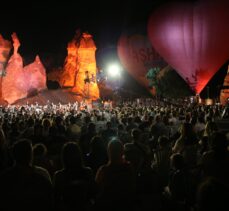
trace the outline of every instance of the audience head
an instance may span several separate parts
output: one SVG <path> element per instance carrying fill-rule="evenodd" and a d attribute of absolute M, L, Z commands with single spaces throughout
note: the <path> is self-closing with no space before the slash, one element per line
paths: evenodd
<path fill-rule="evenodd" d="M 163 148 L 169 145 L 169 139 L 165 136 L 160 136 L 158 139 L 159 146 L 162 148 Z"/>
<path fill-rule="evenodd" d="M 109 159 L 111 163 L 116 163 L 122 161 L 123 159 L 124 148 L 122 143 L 120 141 L 114 140 L 115 141 L 110 141 L 108 145 L 108 153 Z"/>
<path fill-rule="evenodd" d="M 76 122 L 76 118 L 73 116 L 70 117 L 70 122 L 71 124 L 75 124 Z"/>
<path fill-rule="evenodd" d="M 63 124 L 63 120 L 61 116 L 56 116 L 55 121 L 55 122 L 57 126 L 61 126 Z"/>
<path fill-rule="evenodd" d="M 47 149 L 45 145 L 41 143 L 37 144 L 35 144 L 33 148 L 33 151 L 34 157 L 37 156 L 45 156 L 47 153 Z"/>
<path fill-rule="evenodd" d="M 172 155 L 170 159 L 171 159 L 171 166 L 173 169 L 180 170 L 184 168 L 184 159 L 182 155 L 178 153 L 176 153 Z"/>
<path fill-rule="evenodd" d="M 226 135 L 222 133 L 218 132 L 214 132 L 216 133 L 213 133 L 210 145 L 211 145 L 212 150 L 214 150 L 216 152 L 226 152 L 227 150 L 228 145 L 228 141 Z"/>
<path fill-rule="evenodd" d="M 43 128 L 41 124 L 35 124 L 34 129 L 34 134 L 35 136 L 39 136 L 42 135 Z"/>
<path fill-rule="evenodd" d="M 141 133 L 141 131 L 140 130 L 135 128 L 135 129 L 132 130 L 131 135 L 134 141 L 139 141 Z"/>
<path fill-rule="evenodd" d="M 198 211 L 208 211 L 225 210 L 229 210 L 229 202 L 228 204 L 229 198 L 229 189 L 226 185 L 221 183 L 214 178 L 208 178 L 202 183 L 200 185 L 197 192 L 197 201 Z"/>
<path fill-rule="evenodd" d="M 104 150 L 103 142 L 101 138 L 99 136 L 95 136 L 91 139 L 90 144 L 91 152 L 99 152 Z"/>
<path fill-rule="evenodd" d="M 79 167 L 83 167 L 83 163 L 82 154 L 80 148 L 76 143 L 72 142 L 69 142 L 65 144 L 62 149 L 62 162 L 65 169 L 73 169 Z"/>
<path fill-rule="evenodd" d="M 206 124 L 205 128 L 205 132 L 207 136 L 211 136 L 213 133 L 218 131 L 218 128 L 216 123 L 211 121 L 208 121 Z"/>
<path fill-rule="evenodd" d="M 108 121 L 106 125 L 107 129 L 111 129 L 112 125 L 110 121 Z"/>
<path fill-rule="evenodd" d="M 87 127 L 88 132 L 93 133 L 97 132 L 96 131 L 96 125 L 94 123 L 90 122 L 88 125 L 88 129 Z"/>
<path fill-rule="evenodd" d="M 27 122 L 27 123 L 29 127 L 33 127 L 35 123 L 34 119 L 31 117 L 30 117 Z"/>
<path fill-rule="evenodd" d="M 156 115 L 155 120 L 157 123 L 161 121 L 161 117 L 158 113 L 158 115 Z"/>
<path fill-rule="evenodd" d="M 189 136 L 194 134 L 193 127 L 193 125 L 189 123 L 183 123 L 181 127 L 181 135 L 184 136 Z"/>
<path fill-rule="evenodd" d="M 15 161 L 15 163 L 21 165 L 25 166 L 29 166 L 31 164 L 32 160 L 33 153 L 32 152 L 32 146 L 30 141 L 26 139 L 23 139 L 18 141 L 13 145 L 12 149 L 13 157 Z"/>
<path fill-rule="evenodd" d="M 48 118 L 44 118 L 46 119 L 43 119 L 42 124 L 43 128 L 46 128 L 44 129 L 49 128 L 51 127 L 51 123 L 49 119 Z"/>

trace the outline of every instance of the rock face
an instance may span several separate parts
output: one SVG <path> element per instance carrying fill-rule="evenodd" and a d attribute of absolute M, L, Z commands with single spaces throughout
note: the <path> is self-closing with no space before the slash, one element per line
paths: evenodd
<path fill-rule="evenodd" d="M 60 83 L 64 87 L 72 87 L 72 92 L 73 92 L 83 97 L 91 100 L 95 100 L 99 98 L 99 91 L 96 79 L 96 62 L 95 55 L 96 47 L 92 37 L 90 34 L 86 33 L 80 34 L 82 33 L 77 32 L 74 38 L 68 45 L 68 55 L 65 64 Z"/>
<path fill-rule="evenodd" d="M 224 105 L 228 104 L 229 100 L 228 102 L 229 98 L 229 87 L 228 89 L 229 85 L 229 66 L 228 64 L 228 69 L 226 77 L 225 77 L 223 86 L 228 88 L 224 89 L 222 89 L 220 93 L 220 102 L 223 106 Z"/>
<path fill-rule="evenodd" d="M 4 39 L 0 33 L 0 70 L 1 72 L 4 67 L 8 59 L 10 51 L 12 47 L 12 45 L 10 41 Z"/>
<path fill-rule="evenodd" d="M 27 95 L 26 83 L 28 83 L 25 80 L 23 68 L 23 64 L 22 57 L 18 53 L 12 55 L 7 65 L 6 70 L 6 75 L 3 77 L 2 82 L 2 97 L 10 104 L 14 102 L 19 99 L 26 97 Z"/>
<path fill-rule="evenodd" d="M 5 74 L 5 68 L 7 61 L 8 60 L 10 51 L 12 47 L 12 45 L 10 41 L 4 39 L 0 33 L 0 85 L 2 85 L 2 78 Z M 4 100 L 2 98 L 2 89 L 0 86 L 0 101 Z"/>
<path fill-rule="evenodd" d="M 67 51 L 68 53 L 66 58 L 62 74 L 61 73 L 60 83 L 62 87 L 74 87 L 76 82 L 76 76 L 78 72 L 79 68 L 78 54 L 78 50 L 81 33 L 78 31 L 77 31 L 75 36 L 74 36 L 73 40 L 68 43 Z"/>
<path fill-rule="evenodd" d="M 35 92 L 42 90 L 46 88 L 46 76 L 45 69 L 40 60 L 38 55 L 33 63 L 23 67 L 23 60 L 21 56 L 18 52 L 18 48 L 20 47 L 20 42 L 15 33 L 12 35 L 14 50 L 13 54 L 10 58 L 8 63 L 6 67 L 6 74 L 2 78 L 1 84 L 2 98 L 11 104 L 18 100 L 26 97 L 31 94 L 31 92 Z"/>
<path fill-rule="evenodd" d="M 38 55 L 37 55 L 34 62 L 24 67 L 24 71 L 25 81 L 27 81 L 27 92 L 29 95 L 33 93 L 30 92 L 38 92 L 42 90 L 46 89 L 46 72 L 44 67 Z"/>

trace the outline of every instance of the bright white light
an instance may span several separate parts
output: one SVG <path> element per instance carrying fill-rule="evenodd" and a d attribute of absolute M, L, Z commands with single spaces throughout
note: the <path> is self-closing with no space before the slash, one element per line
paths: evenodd
<path fill-rule="evenodd" d="M 116 64 L 113 64 L 108 67 L 108 71 L 109 75 L 113 76 L 114 77 L 118 76 L 120 73 L 120 66 Z"/>

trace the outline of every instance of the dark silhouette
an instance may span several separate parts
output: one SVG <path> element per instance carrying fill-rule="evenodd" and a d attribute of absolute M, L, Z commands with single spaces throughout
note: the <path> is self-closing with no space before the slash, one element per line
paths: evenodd
<path fill-rule="evenodd" d="M 15 164 L 10 168 L 1 173 L 0 178 L 0 185 L 1 189 L 0 193 L 1 201 L 1 205 L 5 208 L 1 210 L 12 210 L 16 209 L 21 210 L 40 210 L 45 209 L 49 210 L 52 209 L 53 203 L 53 193 L 51 183 L 44 175 L 48 172 L 45 169 L 39 168 L 31 165 L 32 161 L 32 147 L 29 141 L 25 140 L 22 140 L 17 142 L 13 145 L 12 152 Z"/>

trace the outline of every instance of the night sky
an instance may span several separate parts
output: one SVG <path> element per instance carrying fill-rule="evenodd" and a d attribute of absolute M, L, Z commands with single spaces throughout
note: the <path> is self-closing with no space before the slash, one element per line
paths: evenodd
<path fill-rule="evenodd" d="M 67 44 L 73 37 L 76 29 L 80 28 L 83 31 L 87 31 L 93 35 L 97 48 L 96 54 L 97 64 L 102 69 L 106 62 L 117 60 L 116 48 L 118 39 L 123 31 L 129 26 L 141 24 L 145 27 L 149 16 L 152 10 L 156 8 L 161 4 L 172 1 L 166 0 L 106 0 L 108 1 L 100 0 L 80 0 L 65 1 L 61 0 L 51 1 L 52 0 L 40 1 L 36 0 L 29 3 L 22 1 L 4 3 L 0 10 L 1 15 L 0 32 L 5 39 L 11 39 L 12 32 L 16 32 L 20 40 L 21 44 L 19 51 L 23 57 L 25 65 L 34 60 L 35 55 L 39 54 L 48 71 L 52 67 L 63 65 L 64 59 L 67 53 L 66 48 Z"/>
<path fill-rule="evenodd" d="M 146 24 L 150 13 L 156 6 L 169 0 L 99 0 L 95 1 L 77 0 L 57 0 L 55 1 L 48 0 L 44 1 L 29 1 L 29 3 L 22 1 L 4 3 L 4 7 L 1 7 L 1 23 L 0 32 L 5 38 L 9 39 L 12 32 L 16 32 L 21 42 L 20 53 L 27 58 L 34 57 L 35 54 L 40 54 L 43 60 L 48 54 L 57 57 L 66 54 L 66 48 L 67 44 L 73 37 L 76 29 L 80 28 L 83 31 L 87 31 L 93 35 L 97 48 L 97 57 L 99 65 L 102 61 L 103 53 L 107 56 L 107 53 L 115 56 L 116 50 L 117 42 L 123 30 L 130 25 L 134 25 L 139 23 Z"/>
<path fill-rule="evenodd" d="M 60 51 L 66 50 L 67 42 L 73 38 L 76 29 L 81 28 L 82 31 L 87 31 L 93 35 L 98 51 L 102 49 L 116 47 L 117 41 L 123 29 L 134 18 L 147 20 L 145 16 L 147 16 L 145 9 L 147 9 L 147 0 L 139 0 L 135 1 L 131 0 L 117 1 L 112 0 L 106 1 L 62 1 L 64 0 L 53 1 L 47 0 L 46 2 L 30 1 L 30 4 L 22 1 L 15 3 L 10 2 L 4 5 L 4 9 L 1 7 L 1 24 L 0 33 L 6 38 L 10 39 L 10 35 L 14 31 L 17 33 L 21 43 L 20 53 L 25 55 L 42 54 L 49 53 L 57 55 L 63 53 Z M 137 7 L 142 11 L 135 11 Z"/>

